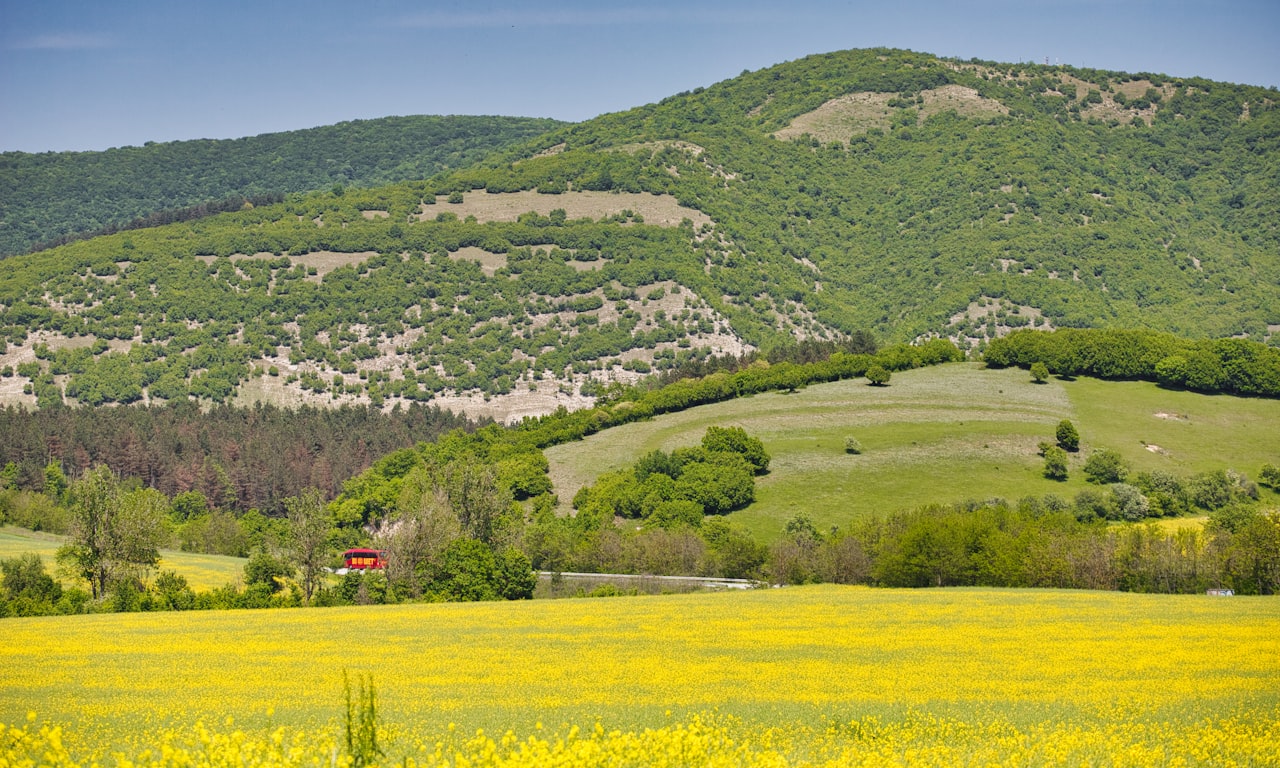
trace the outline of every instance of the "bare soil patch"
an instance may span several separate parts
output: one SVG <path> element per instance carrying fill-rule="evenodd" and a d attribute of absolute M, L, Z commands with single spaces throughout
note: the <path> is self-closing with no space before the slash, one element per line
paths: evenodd
<path fill-rule="evenodd" d="M 512 193 L 490 194 L 483 191 L 475 191 L 465 194 L 463 203 L 448 204 L 445 197 L 438 197 L 435 205 L 422 205 L 419 219 L 430 220 L 440 213 L 451 212 L 462 218 L 473 216 L 480 222 L 498 221 L 505 222 L 516 221 L 521 214 L 532 212 L 545 216 L 555 209 L 563 209 L 569 219 L 588 218 L 597 220 L 629 210 L 643 217 L 645 224 L 672 227 L 678 226 L 685 218 L 697 225 L 712 223 L 710 218 L 698 210 L 680 205 L 674 196 L 639 193 L 619 193 L 588 191 L 568 192 L 556 195 L 541 194 L 530 190 Z"/>
<path fill-rule="evenodd" d="M 864 133 L 872 128 L 888 129 L 893 115 L 899 108 L 889 106 L 889 102 L 899 96 L 894 93 L 859 92 L 845 95 L 827 102 L 811 112 L 798 116 L 786 127 L 776 132 L 774 137 L 785 140 L 808 134 L 823 142 L 839 141 L 847 144 L 852 135 Z M 1008 109 L 998 101 L 981 96 L 975 89 L 959 85 L 947 85 L 940 88 L 922 91 L 920 95 L 923 103 L 916 106 L 921 121 L 932 115 L 951 110 L 964 117 L 985 117 L 1008 113 Z"/>
<path fill-rule="evenodd" d="M 486 276 L 493 277 L 497 270 L 507 267 L 507 258 L 505 254 L 493 253 L 474 246 L 467 246 L 449 254 L 449 258 L 456 261 L 468 260 L 478 263 Z"/>

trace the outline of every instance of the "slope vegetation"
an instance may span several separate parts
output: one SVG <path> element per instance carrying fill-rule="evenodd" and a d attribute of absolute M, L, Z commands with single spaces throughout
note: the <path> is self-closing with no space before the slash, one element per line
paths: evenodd
<path fill-rule="evenodd" d="M 946 60 L 905 51 L 859 50 L 809 57 L 546 134 L 468 169 L 372 190 L 337 190 L 184 225 L 120 234 L 9 262 L 0 283 L 0 328 L 15 375 L 0 381 L 11 401 L 104 403 L 185 398 L 232 401 L 254 380 L 253 398 L 314 403 L 435 401 L 479 415 L 510 419 L 585 404 L 606 385 L 721 354 L 869 331 L 884 342 L 945 335 L 974 350 L 1014 328 L 1146 326 L 1193 337 L 1244 336 L 1267 343 L 1280 326 L 1280 94 L 1273 90 L 1154 75 Z"/>
<path fill-rule="evenodd" d="M 111 149 L 103 152 L 0 153 L 0 257 L 23 252 L 35 245 L 82 232 L 126 225 L 134 219 L 163 220 L 154 214 L 236 197 L 252 198 L 324 189 L 334 184 L 368 186 L 430 176 L 443 170 L 468 166 L 487 153 L 563 125 L 559 121 L 532 118 L 408 116 L 346 122 L 337 125 L 230 140 L 181 141 Z M 195 216 L 200 210 L 170 213 L 170 217 Z"/>
<path fill-rule="evenodd" d="M 1107 382 L 1084 378 L 1034 384 L 1023 370 L 988 370 L 971 362 L 899 372 L 888 387 L 870 387 L 861 379 L 814 385 L 793 394 L 763 394 L 700 407 L 606 430 L 582 440 L 545 449 L 556 494 L 565 501 L 604 472 L 633 465 L 645 453 L 697 444 L 708 426 L 738 426 L 762 440 L 772 459 L 769 474 L 759 479 L 755 504 L 730 516 L 764 539 L 775 539 L 796 515 L 809 516 L 821 531 L 844 527 L 860 517 L 916 508 L 921 505 L 1054 494 L 1067 501 L 1089 487 L 1081 470 L 1089 454 L 1096 449 L 1116 450 L 1135 472 L 1163 471 L 1180 477 L 1229 468 L 1253 475 L 1263 463 L 1280 463 L 1271 433 L 1280 421 L 1280 402 L 1169 391 L 1144 382 Z M 1068 480 L 1061 482 L 1045 478 L 1038 443 L 1053 442 L 1056 424 L 1069 418 L 1081 432 L 1081 450 L 1071 458 Z M 854 436 L 863 446 L 860 455 L 845 453 L 845 439 Z"/>

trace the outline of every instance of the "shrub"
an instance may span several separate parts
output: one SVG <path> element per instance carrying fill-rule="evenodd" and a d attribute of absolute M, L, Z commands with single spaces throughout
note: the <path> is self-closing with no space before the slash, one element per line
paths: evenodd
<path fill-rule="evenodd" d="M 1043 473 L 1046 478 L 1062 481 L 1068 478 L 1067 453 L 1063 448 L 1056 446 L 1048 446 L 1044 452 L 1045 461 Z"/>
<path fill-rule="evenodd" d="M 844 449 L 846 453 L 856 455 L 862 453 L 863 447 L 859 440 L 855 437 L 851 436 L 847 436 L 844 440 Z"/>
<path fill-rule="evenodd" d="M 1106 485 L 1123 482 L 1127 478 L 1128 470 L 1121 456 L 1113 450 L 1105 449 L 1092 452 L 1085 464 L 1083 470 L 1089 482 Z"/>
<path fill-rule="evenodd" d="M 878 386 L 883 386 L 887 385 L 890 379 L 891 375 L 889 371 L 879 364 L 874 364 L 867 369 L 865 376 L 871 385 Z"/>
<path fill-rule="evenodd" d="M 1074 452 L 1078 451 L 1079 445 L 1079 435 L 1077 430 L 1071 421 L 1063 419 L 1057 426 L 1056 431 L 1056 439 L 1059 446 L 1064 450 L 1070 452 Z"/>

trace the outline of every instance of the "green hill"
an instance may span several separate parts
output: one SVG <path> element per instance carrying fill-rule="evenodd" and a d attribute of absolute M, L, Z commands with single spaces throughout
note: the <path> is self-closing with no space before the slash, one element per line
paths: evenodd
<path fill-rule="evenodd" d="M 884 342 L 943 335 L 976 349 L 1014 327 L 1149 327 L 1193 337 L 1243 336 L 1269 343 L 1280 324 L 1280 93 L 1269 89 L 1155 75 L 949 60 L 904 51 L 858 50 L 808 57 L 540 136 L 471 168 L 377 189 L 340 189 L 180 225 L 123 233 L 7 261 L 0 283 L 0 333 L 6 337 L 0 393 L 8 402 L 51 403 L 66 398 L 87 404 L 165 400 L 392 403 L 423 400 L 503 420 L 586 404 L 605 385 L 722 354 L 869 331 Z"/>
<path fill-rule="evenodd" d="M 25 252 L 37 244 L 105 228 L 125 226 L 137 218 L 150 223 L 194 217 L 200 210 L 175 210 L 221 202 L 228 198 L 259 198 L 323 189 L 335 185 L 371 186 L 431 176 L 443 170 L 468 166 L 489 152 L 560 126 L 561 122 L 547 119 L 456 116 L 409 116 L 345 122 L 336 125 L 236 139 L 149 143 L 142 147 L 122 147 L 99 152 L 0 153 L 0 257 Z"/>
<path fill-rule="evenodd" d="M 1163 471 L 1180 477 L 1230 468 L 1255 476 L 1262 463 L 1280 463 L 1272 433 L 1280 420 L 1280 401 L 1174 392 L 1146 382 L 1108 382 L 1087 378 L 1033 383 L 1024 370 L 989 370 L 971 362 L 898 372 L 889 387 L 871 387 L 862 378 L 812 386 L 791 394 L 762 394 L 699 407 L 617 427 L 545 450 L 557 496 L 566 501 L 604 472 L 630 467 L 646 452 L 696 445 L 708 426 L 739 426 L 762 440 L 771 458 L 769 474 L 757 480 L 756 503 L 729 516 L 766 540 L 776 539 L 789 519 L 801 513 L 810 517 L 820 530 L 846 526 L 861 517 L 935 504 L 1053 494 L 1068 502 L 1090 486 L 1081 468 L 1094 449 L 1116 450 L 1135 472 Z M 1056 423 L 1069 418 L 1081 433 L 1080 452 L 1071 456 L 1066 482 L 1045 479 L 1037 444 L 1054 441 Z M 845 453 L 845 438 L 856 437 L 864 448 L 859 455 Z"/>

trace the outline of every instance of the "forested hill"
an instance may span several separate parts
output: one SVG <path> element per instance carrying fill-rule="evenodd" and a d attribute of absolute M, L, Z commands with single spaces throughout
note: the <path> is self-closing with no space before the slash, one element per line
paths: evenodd
<path fill-rule="evenodd" d="M 945 59 L 905 51 L 857 50 L 809 57 L 539 136 L 465 169 L 375 189 L 337 189 L 184 224 L 113 235 L 7 261 L 0 277 L 0 330 L 7 338 L 0 391 L 9 401 L 102 403 L 183 399 L 332 403 L 427 401 L 507 419 L 585 403 L 603 385 L 705 358 L 813 338 L 837 342 L 869 331 L 883 343 L 944 335 L 973 350 L 1015 327 L 1148 327 L 1194 338 L 1240 336 L 1271 344 L 1280 322 L 1280 91 L 1190 78 Z"/>
<path fill-rule="evenodd" d="M 256 198 L 325 189 L 335 184 L 369 186 L 429 177 L 441 171 L 467 166 L 495 149 L 541 134 L 563 124 L 551 119 L 461 116 L 409 116 L 345 122 L 336 125 L 229 140 L 204 140 L 157 143 L 98 152 L 0 153 L 0 257 L 25 252 L 37 244 L 73 234 L 120 226 L 158 213 L 223 201 L 230 197 Z"/>

